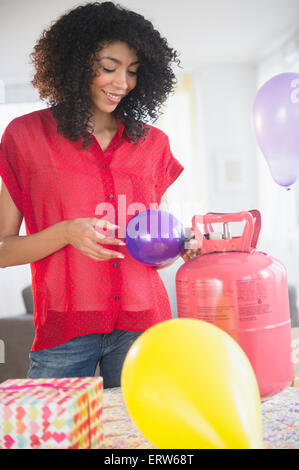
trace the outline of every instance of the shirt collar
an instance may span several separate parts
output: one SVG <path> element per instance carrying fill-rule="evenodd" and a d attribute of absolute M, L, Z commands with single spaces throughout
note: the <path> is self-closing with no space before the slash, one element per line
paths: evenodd
<path fill-rule="evenodd" d="M 124 133 L 129 140 L 130 138 L 130 137 L 126 130 L 124 125 L 118 116 L 116 117 L 117 121 L 117 123 L 118 131 L 117 129 L 118 137 L 121 138 Z"/>
<path fill-rule="evenodd" d="M 116 136 L 120 139 L 124 133 L 126 135 L 129 140 L 130 138 L 130 137 L 126 130 L 124 125 L 118 116 L 116 117 L 117 123 L 117 129 Z M 89 131 L 86 132 L 90 135 L 94 135 Z"/>

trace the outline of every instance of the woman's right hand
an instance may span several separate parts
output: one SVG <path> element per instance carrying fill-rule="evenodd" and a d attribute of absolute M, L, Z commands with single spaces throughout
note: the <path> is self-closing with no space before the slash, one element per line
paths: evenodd
<path fill-rule="evenodd" d="M 124 255 L 119 252 L 106 249 L 97 243 L 121 246 L 125 246 L 124 242 L 116 238 L 105 237 L 103 229 L 110 230 L 114 230 L 120 227 L 107 221 L 93 217 L 90 218 L 78 218 L 67 221 L 65 236 L 67 244 L 71 244 L 74 248 L 78 249 L 81 253 L 96 261 L 103 261 L 115 258 L 124 258 Z"/>

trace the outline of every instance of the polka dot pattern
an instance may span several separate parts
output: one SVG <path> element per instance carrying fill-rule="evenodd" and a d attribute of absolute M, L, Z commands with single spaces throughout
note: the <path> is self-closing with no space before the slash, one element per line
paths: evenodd
<path fill-rule="evenodd" d="M 81 140 L 74 142 L 57 133 L 57 125 L 50 109 L 44 109 L 14 119 L 8 126 L 3 135 L 0 150 L 0 174 L 16 205 L 23 214 L 27 234 L 35 233 L 63 220 L 87 217 L 103 218 L 121 227 L 113 234 L 120 239 L 124 237 L 126 224 L 132 216 L 140 210 L 159 206 L 162 196 L 167 188 L 183 171 L 183 167 L 171 154 L 168 137 L 160 130 L 151 125 L 145 141 L 134 144 L 128 137 L 122 123 L 118 121 L 118 130 L 104 153 L 95 137 L 88 149 L 83 149 Z M 31 264 L 32 282 L 34 302 L 34 319 L 36 331 L 32 352 L 61 344 L 77 336 L 95 333 L 108 333 L 116 329 L 143 331 L 155 324 L 171 318 L 170 304 L 164 284 L 155 268 L 141 264 L 130 256 L 125 246 L 105 245 L 105 247 L 124 254 L 126 258 L 103 261 L 94 261 L 69 244 L 51 255 Z"/>

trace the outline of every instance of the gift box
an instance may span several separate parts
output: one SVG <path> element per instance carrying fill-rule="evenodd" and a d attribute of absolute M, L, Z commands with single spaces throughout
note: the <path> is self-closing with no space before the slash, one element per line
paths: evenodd
<path fill-rule="evenodd" d="M 10 379 L 0 384 L 0 448 L 5 449 L 67 449 L 76 449 L 99 448 L 103 440 L 102 417 L 102 405 L 103 379 L 99 377 L 85 377 L 79 378 L 29 379 Z"/>

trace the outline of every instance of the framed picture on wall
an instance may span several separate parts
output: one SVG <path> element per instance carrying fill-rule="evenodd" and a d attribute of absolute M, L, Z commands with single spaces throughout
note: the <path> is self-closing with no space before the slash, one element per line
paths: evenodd
<path fill-rule="evenodd" d="M 217 152 L 215 160 L 216 164 L 216 171 L 219 191 L 223 192 L 234 191 L 238 191 L 247 189 L 248 185 L 246 170 L 247 152 L 243 150 L 231 149 L 224 149 Z"/>

